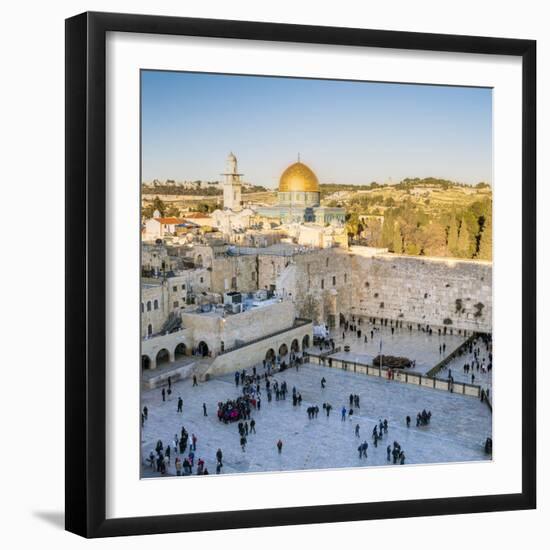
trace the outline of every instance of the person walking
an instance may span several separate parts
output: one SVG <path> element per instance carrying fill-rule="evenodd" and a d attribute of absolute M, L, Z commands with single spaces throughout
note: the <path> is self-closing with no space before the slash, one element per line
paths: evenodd
<path fill-rule="evenodd" d="M 356 437 L 360 437 L 360 427 L 358 423 L 355 427 L 355 435 Z"/>
<path fill-rule="evenodd" d="M 283 443 L 281 439 L 279 439 L 276 445 L 278 450 L 278 453 L 281 454 L 282 452 Z"/>
<path fill-rule="evenodd" d="M 196 386 L 198 386 L 197 377 L 194 373 L 193 378 L 193 387 Z"/>
<path fill-rule="evenodd" d="M 177 410 L 178 413 L 182 413 L 183 401 L 181 397 L 181 395 L 178 399 Z"/>
<path fill-rule="evenodd" d="M 147 406 L 144 406 L 143 409 L 143 415 L 145 420 L 147 420 L 148 416 L 148 410 Z"/>
<path fill-rule="evenodd" d="M 205 403 L 203 402 L 202 406 L 203 408 L 203 416 L 208 416 L 207 413 L 207 408 Z"/>
<path fill-rule="evenodd" d="M 346 412 L 347 412 L 345 407 L 342 407 L 341 412 L 341 420 L 344 421 L 345 421 L 346 417 Z"/>
<path fill-rule="evenodd" d="M 165 388 L 162 388 L 162 389 L 161 393 L 163 402 L 167 401 L 166 400 L 166 392 Z"/>
<path fill-rule="evenodd" d="M 250 433 L 256 433 L 255 427 L 256 423 L 254 419 L 253 418 L 250 422 Z"/>

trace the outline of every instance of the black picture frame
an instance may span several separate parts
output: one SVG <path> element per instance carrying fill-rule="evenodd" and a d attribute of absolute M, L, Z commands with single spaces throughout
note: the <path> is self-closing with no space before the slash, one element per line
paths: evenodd
<path fill-rule="evenodd" d="M 449 35 L 236 21 L 106 13 L 84 13 L 66 20 L 66 376 L 66 529 L 83 537 L 98 537 L 331 522 L 528 509 L 536 507 L 536 99 L 536 42 L 532 40 Z M 106 519 L 106 411 L 105 329 L 106 321 L 106 141 L 106 35 L 108 31 L 357 46 L 520 56 L 522 63 L 523 116 L 522 125 L 522 338 L 522 489 L 521 493 L 453 498 L 251 510 L 113 519 Z"/>

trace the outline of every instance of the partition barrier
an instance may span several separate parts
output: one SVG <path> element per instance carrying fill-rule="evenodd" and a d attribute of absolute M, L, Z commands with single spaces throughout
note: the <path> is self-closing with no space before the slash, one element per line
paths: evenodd
<path fill-rule="evenodd" d="M 401 370 L 384 367 L 377 367 L 352 361 L 348 361 L 331 357 L 327 354 L 318 355 L 304 351 L 304 359 L 310 363 L 343 370 L 360 374 L 384 378 L 388 380 L 415 385 L 428 388 L 480 398 L 482 390 L 480 386 L 461 382 L 452 382 L 448 379 L 437 378 L 414 372 L 409 372 L 405 369 Z M 489 406 L 491 406 L 489 401 L 487 401 Z"/>

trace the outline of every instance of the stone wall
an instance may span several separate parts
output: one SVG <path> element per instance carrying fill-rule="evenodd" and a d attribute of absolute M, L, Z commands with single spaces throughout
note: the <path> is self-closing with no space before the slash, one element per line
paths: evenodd
<path fill-rule="evenodd" d="M 331 248 L 294 256 L 285 268 L 281 270 L 276 280 L 277 291 L 287 298 L 291 299 L 295 302 L 298 316 L 313 320 L 316 324 L 323 322 L 331 326 L 339 326 L 340 314 L 345 315 L 349 313 L 352 305 L 352 258 L 346 251 L 338 248 Z"/>
<path fill-rule="evenodd" d="M 183 325 L 190 336 L 193 347 L 198 346 L 199 342 L 203 341 L 207 344 L 209 349 L 214 355 L 220 353 L 223 344 L 224 349 L 228 349 L 240 343 L 247 342 L 260 338 L 278 331 L 287 329 L 293 326 L 295 315 L 295 309 L 292 302 L 288 301 L 268 305 L 241 313 L 224 317 L 208 314 L 182 313 L 182 319 Z"/>
<path fill-rule="evenodd" d="M 267 351 L 272 349 L 276 355 L 281 346 L 285 345 L 290 351 L 293 340 L 297 340 L 301 352 L 303 348 L 303 341 L 306 335 L 311 343 L 312 341 L 312 323 L 290 329 L 280 334 L 266 338 L 230 352 L 218 355 L 205 372 L 199 373 L 201 379 L 204 379 L 205 375 L 212 376 L 216 376 L 237 371 L 237 370 L 248 369 L 255 365 L 261 365 L 266 356 Z"/>
<path fill-rule="evenodd" d="M 389 254 L 373 255 L 362 251 L 360 247 L 352 247 L 353 295 L 353 304 L 349 313 L 371 317 L 394 319 L 446 328 L 488 332 L 492 331 L 492 266 L 491 262 L 453 259 L 404 256 Z"/>

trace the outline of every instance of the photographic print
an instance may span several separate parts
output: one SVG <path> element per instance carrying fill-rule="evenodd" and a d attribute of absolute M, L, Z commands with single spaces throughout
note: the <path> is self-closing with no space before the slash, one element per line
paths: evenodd
<path fill-rule="evenodd" d="M 492 89 L 486 88 L 150 70 L 141 70 L 141 213 L 141 325 L 141 464 L 141 478 L 234 475 L 347 468 L 400 468 L 415 465 L 487 461 L 492 459 L 492 169 Z"/>

